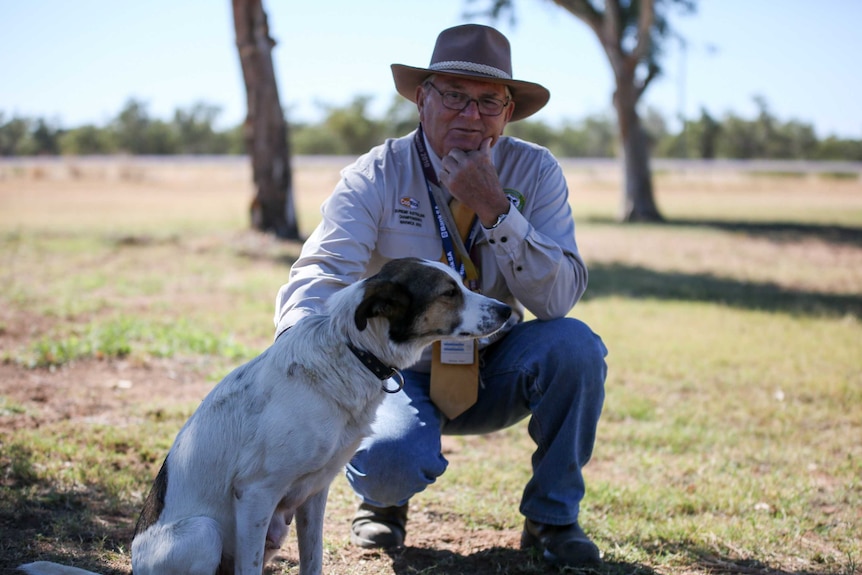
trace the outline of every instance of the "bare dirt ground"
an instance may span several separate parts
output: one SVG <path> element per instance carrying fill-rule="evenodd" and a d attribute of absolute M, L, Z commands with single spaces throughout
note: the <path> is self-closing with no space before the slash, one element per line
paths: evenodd
<path fill-rule="evenodd" d="M 27 428 L 37 428 L 49 423 L 66 420 L 121 424 L 125 421 L 130 406 L 144 402 L 154 397 L 171 397 L 178 403 L 201 399 L 213 385 L 195 372 L 195 365 L 176 360 L 151 360 L 145 365 L 136 365 L 122 360 L 80 360 L 58 369 L 28 369 L 13 363 L 0 363 L 0 394 L 26 409 L 0 414 L 3 432 Z M 42 333 L 48 322 L 44 317 L 23 314 L 10 309 L 0 311 L 0 324 L 5 325 L 0 335 L 0 348 L 13 349 L 21 347 L 33 339 L 31 334 Z M 31 410 L 28 406 L 39 407 Z"/>

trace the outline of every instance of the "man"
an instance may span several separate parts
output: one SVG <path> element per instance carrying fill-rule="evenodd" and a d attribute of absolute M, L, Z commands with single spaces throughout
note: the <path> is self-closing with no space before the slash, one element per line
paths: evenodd
<path fill-rule="evenodd" d="M 379 410 L 372 435 L 362 443 L 347 469 L 347 478 L 362 501 L 352 524 L 351 540 L 362 547 L 392 547 L 404 544 L 409 499 L 443 474 L 448 464 L 441 452 L 441 434 L 480 434 L 502 429 L 530 415 L 528 431 L 538 447 L 532 459 L 533 475 L 523 492 L 520 510 L 525 517 L 521 546 L 537 548 L 550 563 L 578 568 L 601 562 L 600 552 L 578 525 L 579 504 L 585 493 L 581 470 L 591 455 L 603 401 L 607 351 L 600 338 L 580 321 L 566 317 L 586 289 L 587 270 L 577 248 L 566 182 L 558 163 L 547 149 L 502 135 L 506 124 L 530 116 L 545 105 L 551 95 L 540 84 L 512 79 L 509 41 L 493 27 L 463 24 L 443 31 L 439 36 L 428 68 L 391 65 L 397 91 L 418 106 L 420 126 L 413 134 L 386 141 L 345 169 L 331 197 L 322 205 L 322 220 L 303 248 L 276 300 L 277 335 L 305 315 L 321 311 L 328 296 L 354 281 L 375 273 L 387 260 L 407 256 L 444 260 L 461 272 L 469 286 L 510 305 L 517 311 L 501 335 L 472 345 L 447 342 L 428 350 L 422 362 L 405 371 L 403 392 L 388 396 Z M 524 322 L 524 307 L 538 319 Z"/>

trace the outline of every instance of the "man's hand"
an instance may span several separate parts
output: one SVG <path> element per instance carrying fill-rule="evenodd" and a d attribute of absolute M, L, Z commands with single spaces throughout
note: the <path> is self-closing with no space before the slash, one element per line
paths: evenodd
<path fill-rule="evenodd" d="M 485 227 L 491 227 L 500 215 L 509 211 L 509 201 L 505 195 L 492 161 L 490 151 L 492 138 L 488 137 L 481 142 L 479 149 L 468 151 L 453 149 L 442 160 L 443 168 L 439 176 L 441 183 L 446 186 L 452 195 L 464 204 L 474 210 Z"/>

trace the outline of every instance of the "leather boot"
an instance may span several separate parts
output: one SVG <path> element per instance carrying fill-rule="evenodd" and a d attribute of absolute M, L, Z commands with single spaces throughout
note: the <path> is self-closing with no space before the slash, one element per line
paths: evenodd
<path fill-rule="evenodd" d="M 526 519 L 522 533 L 521 544 L 522 549 L 533 548 L 540 552 L 545 560 L 554 566 L 578 568 L 594 567 L 602 564 L 600 552 L 598 548 L 583 531 L 577 523 L 564 526 L 559 526 L 543 524 Z"/>
<path fill-rule="evenodd" d="M 403 546 L 405 540 L 408 505 L 388 507 L 378 507 L 365 503 L 361 503 L 353 519 L 351 529 L 351 540 L 354 544 L 364 548 L 390 548 Z"/>

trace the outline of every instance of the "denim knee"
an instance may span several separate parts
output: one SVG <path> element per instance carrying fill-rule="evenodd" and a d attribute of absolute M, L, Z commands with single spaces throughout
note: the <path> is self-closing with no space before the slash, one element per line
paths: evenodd
<path fill-rule="evenodd" d="M 545 348 L 545 353 L 537 355 L 544 367 L 555 372 L 573 375 L 584 385 L 603 387 L 607 372 L 605 358 L 608 352 L 601 338 L 591 330 L 587 324 L 572 318 L 563 318 L 546 322 L 547 332 L 539 340 Z"/>
<path fill-rule="evenodd" d="M 393 440 L 368 438 L 362 445 L 346 468 L 346 476 L 353 489 L 365 502 L 379 507 L 398 506 L 405 504 L 413 495 L 422 491 L 445 472 L 448 462 L 441 453 L 439 429 L 435 434 L 424 433 L 421 439 L 408 436 Z"/>

